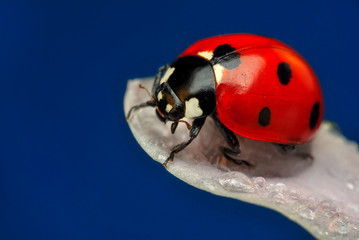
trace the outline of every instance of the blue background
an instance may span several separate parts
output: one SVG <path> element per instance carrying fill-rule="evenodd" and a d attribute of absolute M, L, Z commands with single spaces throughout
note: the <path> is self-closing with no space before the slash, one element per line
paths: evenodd
<path fill-rule="evenodd" d="M 240 239 L 311 239 L 310 235 L 293 222 L 270 210 L 237 201 L 216 196 L 196 189 L 174 178 L 144 153 L 133 138 L 124 118 L 122 102 L 128 78 L 152 76 L 160 66 L 171 61 L 190 44 L 199 39 L 224 33 L 247 32 L 270 36 L 282 40 L 300 52 L 314 68 L 321 82 L 326 103 L 325 118 L 337 122 L 346 136 L 359 142 L 358 109 L 359 2 L 354 0 L 262 1 L 191 1 L 176 1 L 31 1 L 27 2 L 1 1 L 0 10 L 0 135 L 0 239 Z"/>

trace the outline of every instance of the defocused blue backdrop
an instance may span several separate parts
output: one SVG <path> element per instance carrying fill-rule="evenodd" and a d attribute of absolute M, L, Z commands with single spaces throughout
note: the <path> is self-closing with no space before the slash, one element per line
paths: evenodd
<path fill-rule="evenodd" d="M 300 52 L 314 68 L 321 82 L 326 102 L 325 118 L 337 122 L 346 136 L 359 142 L 358 110 L 359 2 L 354 0 L 244 1 L 235 0 L 209 1 L 97 1 L 0 1 L 0 107 L 1 111 L 0 174 L 0 239 L 248 239 L 311 239 L 310 235 L 288 219 L 270 210 L 233 200 L 215 196 L 189 186 L 173 177 L 144 153 L 133 138 L 125 120 L 122 106 L 126 83 L 129 78 L 152 76 L 160 66 L 171 61 L 190 44 L 199 39 L 224 33 L 247 32 L 269 36 L 282 40 Z"/>

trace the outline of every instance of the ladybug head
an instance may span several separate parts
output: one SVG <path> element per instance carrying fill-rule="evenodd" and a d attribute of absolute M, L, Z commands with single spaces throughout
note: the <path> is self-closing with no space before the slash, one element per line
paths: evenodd
<path fill-rule="evenodd" d="M 185 117 L 185 105 L 172 89 L 166 81 L 159 86 L 157 88 L 155 94 L 155 100 L 157 104 L 156 114 L 162 122 L 166 122 L 167 120 L 174 121 L 180 120 L 181 118 Z"/>
<path fill-rule="evenodd" d="M 157 107 L 156 112 L 157 115 L 162 122 L 171 121 L 177 121 L 183 118 L 193 119 L 205 117 L 212 113 L 216 107 L 215 98 L 215 79 L 213 70 L 209 62 L 202 58 L 195 56 L 188 56 L 178 58 L 164 70 L 160 70 L 154 83 L 152 97 Z"/>

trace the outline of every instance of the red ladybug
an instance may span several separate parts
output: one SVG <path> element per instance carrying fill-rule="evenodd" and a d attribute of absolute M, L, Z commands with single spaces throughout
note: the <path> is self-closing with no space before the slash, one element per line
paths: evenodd
<path fill-rule="evenodd" d="M 313 71 L 306 61 L 294 50 L 280 41 L 260 36 L 248 34 L 233 34 L 209 38 L 196 42 L 186 50 L 171 64 L 160 68 L 153 85 L 150 101 L 130 108 L 127 119 L 132 111 L 147 106 L 156 107 L 156 114 L 162 122 L 173 121 L 171 128 L 173 134 L 179 122 L 185 122 L 182 118 L 194 119 L 189 132 L 190 139 L 173 147 L 168 158 L 163 165 L 174 158 L 175 154 L 184 149 L 199 133 L 207 117 L 211 116 L 230 147 L 231 148 L 220 147 L 221 151 L 226 157 L 239 163 L 250 164 L 242 160 L 235 159 L 231 156 L 240 154 L 239 143 L 234 133 L 250 139 L 276 143 L 286 150 L 293 149 L 295 145 L 309 142 L 320 125 L 323 115 L 323 99 L 319 83 Z"/>

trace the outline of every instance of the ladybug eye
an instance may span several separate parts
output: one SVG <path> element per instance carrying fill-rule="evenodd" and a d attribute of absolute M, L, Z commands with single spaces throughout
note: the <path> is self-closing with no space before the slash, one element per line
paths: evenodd
<path fill-rule="evenodd" d="M 160 112 L 158 108 L 156 108 L 155 113 L 156 111 L 156 115 L 161 122 L 166 123 L 167 121 L 167 120 Z"/>

